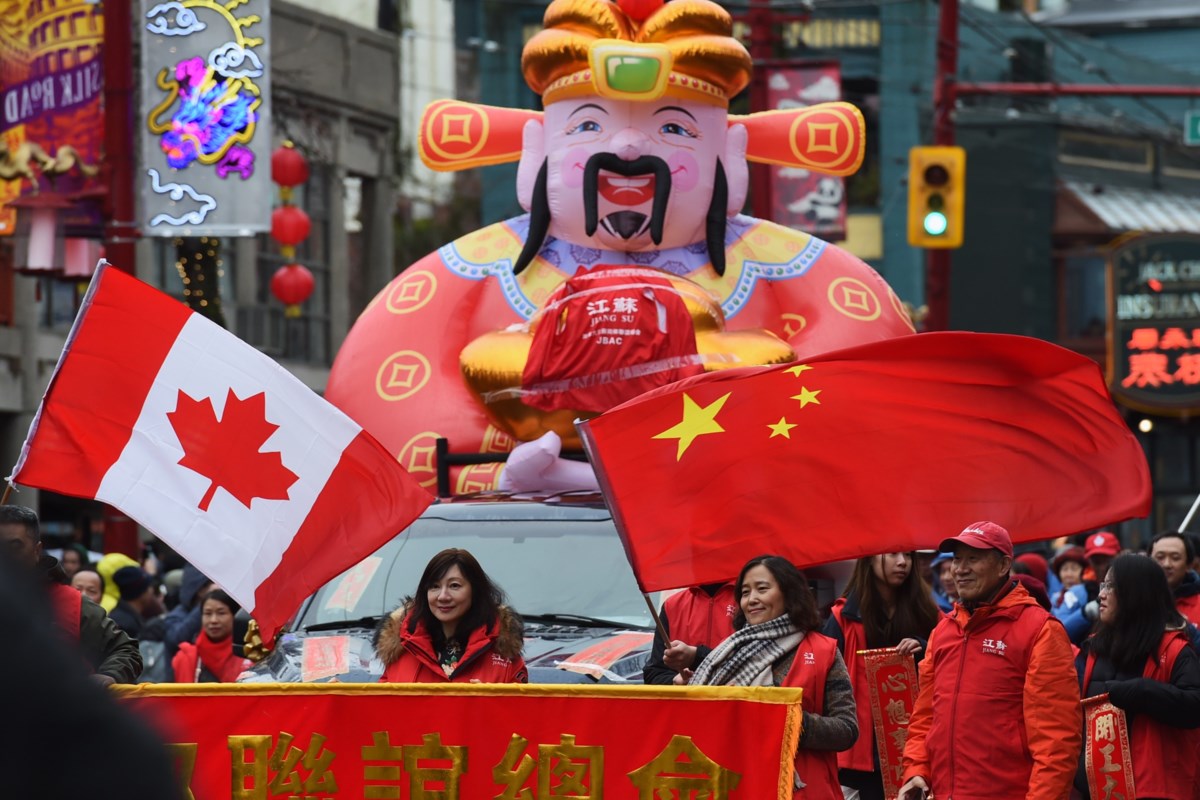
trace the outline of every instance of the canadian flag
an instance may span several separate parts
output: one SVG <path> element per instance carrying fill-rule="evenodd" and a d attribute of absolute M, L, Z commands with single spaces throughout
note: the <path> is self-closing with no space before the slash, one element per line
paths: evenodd
<path fill-rule="evenodd" d="M 433 499 L 372 436 L 269 358 L 210 321 L 135 278 L 106 266 L 96 272 L 9 482 L 107 502 L 148 528 L 250 610 L 268 642 L 307 595 L 381 546 L 420 515 Z"/>

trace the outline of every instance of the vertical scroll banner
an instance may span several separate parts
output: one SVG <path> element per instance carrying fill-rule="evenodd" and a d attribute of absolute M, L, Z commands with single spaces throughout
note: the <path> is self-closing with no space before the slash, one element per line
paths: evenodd
<path fill-rule="evenodd" d="M 0 202 L 0 237 L 15 233 L 17 210 L 8 204 L 22 196 L 47 191 L 73 195 L 94 193 L 101 185 L 99 165 L 104 137 L 104 124 L 101 100 L 103 85 L 101 55 L 104 37 L 102 6 L 87 0 L 61 0 L 53 4 L 23 0 L 8 0 L 0 27 L 0 55 L 5 67 L 0 86 Z M 98 203 L 78 201 L 66 213 L 66 223 L 97 226 L 101 222 Z"/>
<path fill-rule="evenodd" d="M 805 231 L 831 241 L 845 239 L 846 203 L 843 176 L 856 172 L 863 158 L 864 122 L 860 111 L 850 104 L 837 102 L 841 94 L 840 64 L 831 63 L 791 68 L 772 69 L 768 81 L 768 102 L 771 109 L 762 119 L 773 122 L 786 136 L 767 137 L 751 135 L 750 140 L 771 165 L 772 202 L 771 219 L 783 225 Z"/>
<path fill-rule="evenodd" d="M 1090 796 L 1096 798 L 1136 798 L 1126 716 L 1123 710 L 1111 705 L 1107 693 L 1083 700 L 1085 719 L 1085 766 Z"/>
<path fill-rule="evenodd" d="M 791 800 L 794 754 L 801 728 L 800 690 L 756 687 L 690 687 L 665 690 L 658 687 L 352 684 L 224 685 L 143 685 L 116 690 L 161 733 L 175 757 L 188 796 L 208 800 L 261 800 L 286 795 L 320 798 L 410 798 L 414 800 L 478 800 L 482 798 L 623 798 L 702 797 L 720 800 L 743 798 Z"/>
<path fill-rule="evenodd" d="M 885 797 L 897 797 L 903 772 L 903 754 L 909 723 L 918 691 L 918 677 L 913 656 L 899 654 L 895 648 L 857 651 L 864 658 L 869 689 L 869 697 L 875 736 L 881 769 Z"/>
<path fill-rule="evenodd" d="M 269 157 L 271 150 L 270 107 L 269 0 L 141 0 L 139 20 L 142 50 L 141 125 L 142 170 L 138 177 L 142 231 L 149 236 L 247 236 L 270 230 L 271 190 Z"/>

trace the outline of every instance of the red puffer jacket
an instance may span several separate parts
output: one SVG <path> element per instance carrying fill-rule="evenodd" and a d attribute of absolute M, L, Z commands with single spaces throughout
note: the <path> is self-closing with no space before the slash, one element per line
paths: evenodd
<path fill-rule="evenodd" d="M 918 775 L 925 778 L 935 796 L 957 800 L 1060 800 L 1068 795 L 1081 748 L 1082 724 L 1078 679 L 1072 661 L 1071 645 L 1061 624 L 1037 604 L 1023 586 L 1014 582 L 996 601 L 969 614 L 959 605 L 935 627 L 919 669 L 920 686 L 905 745 L 903 783 Z"/>
<path fill-rule="evenodd" d="M 471 633 L 462 657 L 451 674 L 447 675 L 439 663 L 430 634 L 423 623 L 419 623 L 413 632 L 408 632 L 407 623 L 410 606 L 406 604 L 391 613 L 377 632 L 376 650 L 385 667 L 381 682 L 406 683 L 470 682 L 493 683 L 528 683 L 528 672 L 521 655 L 523 644 L 523 631 L 519 618 L 506 607 L 501 607 L 498 622 L 486 630 L 481 626 Z"/>

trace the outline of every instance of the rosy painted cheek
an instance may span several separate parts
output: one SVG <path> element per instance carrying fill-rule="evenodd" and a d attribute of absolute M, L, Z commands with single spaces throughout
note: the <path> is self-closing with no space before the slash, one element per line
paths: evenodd
<path fill-rule="evenodd" d="M 685 152 L 676 152 L 669 158 L 667 162 L 672 178 L 671 184 L 673 191 L 687 192 L 695 188 L 699 180 L 699 164 L 692 154 Z"/>
<path fill-rule="evenodd" d="M 561 174 L 563 184 L 569 188 L 580 188 L 583 182 L 584 168 L 590 156 L 599 150 L 577 147 L 568 151 L 564 157 Z"/>

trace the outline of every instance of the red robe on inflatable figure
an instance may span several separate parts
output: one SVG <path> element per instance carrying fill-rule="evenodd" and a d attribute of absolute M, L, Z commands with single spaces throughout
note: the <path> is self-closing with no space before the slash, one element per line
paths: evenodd
<path fill-rule="evenodd" d="M 546 11 L 546 27 L 525 46 L 522 65 L 527 82 L 544 97 L 545 112 L 515 111 L 444 100 L 432 105 L 423 119 L 420 152 L 428 165 L 448 171 L 520 159 L 517 195 L 530 214 L 490 225 L 446 245 L 405 270 L 375 297 L 357 321 L 336 358 L 325 396 L 376 436 L 427 487 L 436 483 L 435 441 L 444 436 L 454 452 L 506 452 L 553 429 L 572 447 L 571 408 L 560 412 L 556 422 L 519 402 L 522 372 L 539 311 L 578 270 L 632 267 L 654 270 L 689 292 L 696 284 L 709 295 L 709 315 L 722 330 L 712 333 L 707 347 L 733 356 L 731 361 L 706 361 L 705 368 L 784 361 L 913 332 L 907 312 L 889 286 L 860 259 L 811 235 L 738 214 L 747 196 L 747 159 L 843 175 L 854 171 L 862 159 L 862 115 L 844 102 L 730 119 L 726 104 L 749 80 L 750 58 L 731 34 L 730 15 L 709 0 L 674 0 L 666 5 L 640 4 L 628 14 L 610 0 L 555 0 Z M 592 69 L 612 50 L 620 58 L 657 63 L 661 86 L 639 95 L 612 70 Z M 453 489 L 457 494 L 495 488 L 502 464 L 485 464 L 458 469 Z M 511 386 L 517 399 L 497 404 L 483 387 Z M 664 206 L 654 192 L 669 172 L 670 190 Z M 587 62 L 572 43 L 582 36 L 591 42 Z M 723 245 L 723 265 L 713 265 L 709 248 Z M 581 32 L 579 19 L 594 19 L 594 30 Z M 609 153 L 608 160 L 591 163 L 596 153 Z"/>

